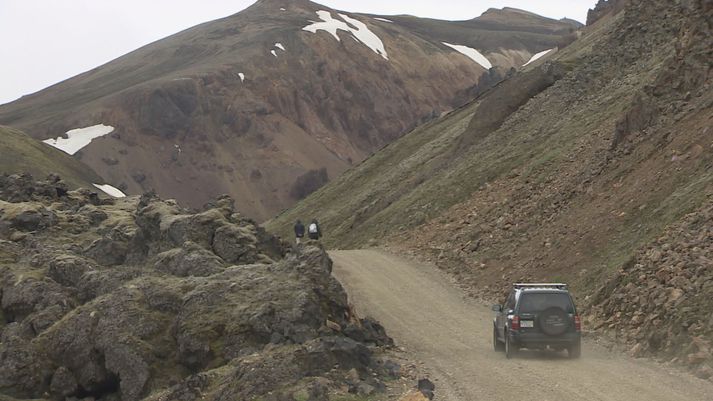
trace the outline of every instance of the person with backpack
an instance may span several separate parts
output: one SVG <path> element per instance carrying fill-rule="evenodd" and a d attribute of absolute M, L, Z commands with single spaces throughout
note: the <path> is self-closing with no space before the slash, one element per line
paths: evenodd
<path fill-rule="evenodd" d="M 297 220 L 294 229 L 296 240 L 296 244 L 300 244 L 302 239 L 305 235 L 305 227 L 301 221 L 302 220 Z"/>
<path fill-rule="evenodd" d="M 318 222 L 315 218 L 310 224 L 308 228 L 308 235 L 310 239 L 315 240 L 319 240 L 322 236 L 321 230 Z"/>

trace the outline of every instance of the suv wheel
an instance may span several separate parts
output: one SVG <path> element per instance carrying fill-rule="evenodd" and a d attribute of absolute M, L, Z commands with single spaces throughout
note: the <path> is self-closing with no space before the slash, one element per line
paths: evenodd
<path fill-rule="evenodd" d="M 538 324 L 543 333 L 550 336 L 559 336 L 565 333 L 570 326 L 570 319 L 567 313 L 562 309 L 558 307 L 550 307 L 541 312 L 538 317 Z"/>
<path fill-rule="evenodd" d="M 497 336 L 497 330 L 494 326 L 493 331 L 493 343 L 494 351 L 498 352 L 502 352 L 505 351 L 505 344 L 499 341 L 498 337 Z"/>
<path fill-rule="evenodd" d="M 505 350 L 506 358 L 509 359 L 514 358 L 517 354 L 518 351 L 517 346 L 515 346 L 512 342 L 508 333 L 505 333 Z"/>
<path fill-rule="evenodd" d="M 568 348 L 568 354 L 569 358 L 573 359 L 577 359 L 581 357 L 581 341 L 579 341 L 569 347 Z"/>

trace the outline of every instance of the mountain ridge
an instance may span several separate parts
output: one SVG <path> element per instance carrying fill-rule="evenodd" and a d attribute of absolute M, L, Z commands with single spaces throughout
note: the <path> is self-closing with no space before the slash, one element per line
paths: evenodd
<path fill-rule="evenodd" d="M 541 18 L 549 33 L 499 30 L 421 20 L 411 17 L 388 23 L 363 14 L 338 12 L 308 1 L 261 1 L 237 14 L 182 31 L 48 89 L 0 107 L 0 123 L 22 128 L 38 139 L 54 138 L 71 129 L 103 124 L 117 128 L 112 134 L 96 140 L 76 155 L 114 185 L 131 194 L 154 189 L 166 197 L 174 197 L 196 208 L 220 192 L 233 195 L 246 213 L 263 220 L 296 201 L 292 194 L 304 192 L 295 186 L 324 167 L 332 178 L 414 127 L 462 104 L 479 86 L 498 81 L 510 68 L 522 65 L 534 52 L 556 47 L 569 32 L 571 25 Z M 335 37 L 320 30 L 313 33 L 302 30 L 319 19 L 318 10 L 328 12 L 331 19 L 347 24 L 338 13 L 357 18 L 363 33 L 384 42 L 390 60 L 382 58 L 350 32 L 338 30 Z M 442 42 L 479 47 L 497 69 L 490 72 Z M 116 164 L 106 165 L 104 159 L 117 160 Z M 420 33 L 413 29 L 423 23 Z"/>

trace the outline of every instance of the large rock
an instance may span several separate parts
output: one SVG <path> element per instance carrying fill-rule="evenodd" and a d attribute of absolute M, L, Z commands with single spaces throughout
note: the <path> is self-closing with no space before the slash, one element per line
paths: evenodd
<path fill-rule="evenodd" d="M 8 203 L 0 200 L 0 233 L 10 228 L 21 231 L 28 232 L 43 230 L 48 228 L 56 224 L 58 219 L 56 214 L 41 204 L 33 203 Z"/>
<path fill-rule="evenodd" d="M 247 264 L 254 263 L 258 260 L 257 239 L 255 233 L 247 227 L 242 227 L 232 224 L 218 228 L 215 232 L 213 240 L 213 251 L 224 260 L 229 263 L 240 264 Z"/>
<path fill-rule="evenodd" d="M 195 242 L 208 249 L 210 249 L 216 230 L 227 223 L 226 219 L 220 211 L 215 209 L 212 209 L 195 215 L 181 215 L 168 218 L 161 224 L 165 224 L 165 228 L 162 233 L 164 238 L 175 246 L 179 246 L 188 241 Z"/>
<path fill-rule="evenodd" d="M 75 255 L 64 254 L 56 257 L 50 262 L 49 267 L 48 276 L 60 284 L 70 287 L 77 287 L 79 284 L 81 279 L 84 274 L 95 269 L 94 265 L 86 259 Z"/>
<path fill-rule="evenodd" d="M 75 394 L 78 389 L 78 384 L 72 372 L 68 369 L 64 367 L 60 367 L 54 372 L 50 386 L 51 394 L 58 397 L 66 397 Z"/>
<path fill-rule="evenodd" d="M 3 328 L 0 337 L 0 391 L 9 392 L 23 398 L 40 397 L 45 390 L 52 374 L 52 370 L 47 362 L 47 358 L 36 345 L 31 342 L 32 333 L 28 327 L 19 323 L 13 323 Z"/>
<path fill-rule="evenodd" d="M 211 252 L 192 242 L 186 241 L 181 248 L 166 251 L 156 256 L 157 260 L 154 266 L 156 270 L 174 275 L 180 277 L 195 276 L 201 277 L 216 274 L 224 270 L 224 266 L 221 259 Z"/>
<path fill-rule="evenodd" d="M 53 306 L 58 306 L 65 310 L 69 310 L 74 306 L 74 302 L 65 289 L 56 283 L 50 280 L 39 280 L 32 278 L 27 278 L 12 285 L 6 286 L 2 289 L 2 299 L 0 304 L 6 319 L 10 321 L 20 322 L 33 313 L 42 311 Z"/>

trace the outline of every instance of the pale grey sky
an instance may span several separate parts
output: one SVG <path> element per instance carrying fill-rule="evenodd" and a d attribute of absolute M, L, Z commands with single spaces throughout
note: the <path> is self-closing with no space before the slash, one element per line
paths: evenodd
<path fill-rule="evenodd" d="M 249 6 L 255 0 L 0 0 L 0 79 L 0 104 L 6 103 L 98 66 L 144 45 L 200 23 L 231 15 Z M 473 19 L 489 8 L 516 7 L 557 19 L 568 17 L 584 22 L 588 9 L 594 6 L 596 0 L 358 0 L 323 0 L 317 2 L 339 10 L 380 14 L 409 14 L 424 17 L 454 20 Z"/>

